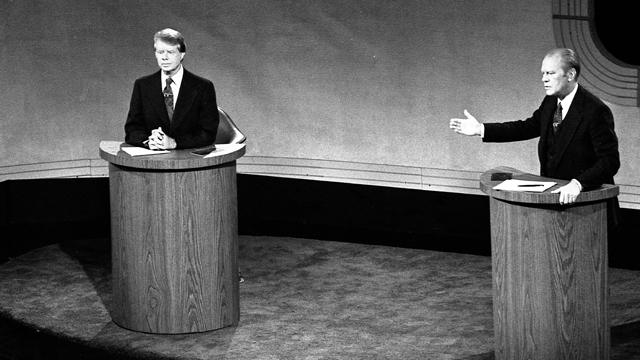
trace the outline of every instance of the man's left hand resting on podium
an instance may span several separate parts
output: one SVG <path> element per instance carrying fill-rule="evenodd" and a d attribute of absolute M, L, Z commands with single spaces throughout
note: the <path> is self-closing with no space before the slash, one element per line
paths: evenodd
<path fill-rule="evenodd" d="M 180 33 L 171 29 L 165 29 L 155 34 L 153 44 L 156 58 L 160 71 L 136 80 L 131 98 L 130 106 L 125 125 L 125 142 L 131 145 L 145 147 L 154 150 L 164 150 L 202 147 L 214 144 L 219 122 L 219 117 L 214 86 L 212 82 L 187 71 L 182 65 L 185 53 L 184 39 Z"/>

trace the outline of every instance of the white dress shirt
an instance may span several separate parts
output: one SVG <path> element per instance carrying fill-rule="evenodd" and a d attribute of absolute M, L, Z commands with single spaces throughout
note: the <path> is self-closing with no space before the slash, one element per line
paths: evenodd
<path fill-rule="evenodd" d="M 173 94 L 173 108 L 175 109 L 179 93 L 180 86 L 182 81 L 184 72 L 181 64 L 180 68 L 176 74 L 170 78 L 174 81 L 171 83 L 171 87 Z M 166 85 L 166 79 L 170 77 L 165 74 L 165 73 L 161 71 L 161 86 L 163 92 Z"/>
<path fill-rule="evenodd" d="M 568 111 L 577 91 L 577 89 L 579 85 L 577 83 L 576 85 L 572 91 L 562 100 L 560 101 L 558 98 L 558 104 L 559 102 L 562 106 L 562 119 L 564 120 L 565 117 Z"/>

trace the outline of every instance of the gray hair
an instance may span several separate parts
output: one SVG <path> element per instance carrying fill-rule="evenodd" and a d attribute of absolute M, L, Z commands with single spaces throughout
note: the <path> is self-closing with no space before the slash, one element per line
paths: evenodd
<path fill-rule="evenodd" d="M 571 49 L 567 48 L 559 48 L 550 51 L 547 55 L 547 57 L 551 57 L 556 56 L 560 58 L 562 63 L 562 67 L 565 72 L 569 71 L 572 67 L 576 72 L 575 79 L 577 80 L 580 74 L 581 67 L 579 58 L 575 51 Z"/>

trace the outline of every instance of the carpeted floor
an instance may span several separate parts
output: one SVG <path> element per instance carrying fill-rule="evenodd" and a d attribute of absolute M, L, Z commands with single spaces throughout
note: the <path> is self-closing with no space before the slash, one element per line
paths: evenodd
<path fill-rule="evenodd" d="M 125 330 L 111 323 L 110 242 L 104 239 L 68 242 L 35 250 L 0 266 L 0 358 L 71 358 L 222 359 L 493 359 L 492 305 L 491 296 L 491 261 L 490 257 L 304 239 L 241 236 L 239 261 L 246 281 L 240 285 L 241 317 L 239 325 L 211 332 L 186 335 L 151 335 Z M 612 359 L 640 359 L 640 271 L 610 269 L 611 293 Z"/>

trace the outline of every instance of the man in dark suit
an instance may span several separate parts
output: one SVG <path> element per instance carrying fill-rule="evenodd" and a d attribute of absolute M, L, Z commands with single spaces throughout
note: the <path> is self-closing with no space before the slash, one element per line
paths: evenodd
<path fill-rule="evenodd" d="M 186 50 L 183 36 L 175 30 L 165 28 L 154 35 L 154 46 L 155 54 L 160 71 L 136 80 L 125 125 L 125 142 L 132 145 L 147 147 L 151 149 L 171 149 L 190 148 L 206 146 L 214 143 L 219 121 L 214 84 L 210 81 L 195 75 L 185 69 L 182 65 Z"/>
<path fill-rule="evenodd" d="M 499 123 L 481 123 L 465 110 L 465 119 L 451 119 L 450 126 L 455 132 L 469 136 L 478 135 L 486 142 L 498 142 L 519 141 L 540 137 L 538 148 L 541 175 L 570 181 L 570 183 L 557 190 L 560 194 L 559 200 L 560 204 L 573 204 L 580 192 L 595 189 L 605 183 L 613 184 L 613 178 L 620 166 L 617 137 L 614 130 L 613 116 L 608 106 L 577 83 L 580 73 L 580 63 L 575 53 L 570 49 L 555 49 L 548 53 L 542 63 L 542 79 L 547 97 L 529 119 Z"/>

